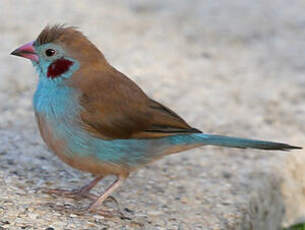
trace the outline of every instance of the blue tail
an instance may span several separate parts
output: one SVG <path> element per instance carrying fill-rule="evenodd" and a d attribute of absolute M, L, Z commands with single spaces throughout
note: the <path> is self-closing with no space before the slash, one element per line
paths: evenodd
<path fill-rule="evenodd" d="M 234 137 L 225 136 L 208 134 L 195 134 L 196 136 L 197 142 L 198 140 L 205 145 L 212 145 L 228 147 L 237 148 L 252 148 L 256 149 L 273 150 L 278 150 L 287 151 L 291 149 L 302 149 L 302 147 L 294 146 L 283 143 L 272 142 L 266 141 L 249 139 Z"/>

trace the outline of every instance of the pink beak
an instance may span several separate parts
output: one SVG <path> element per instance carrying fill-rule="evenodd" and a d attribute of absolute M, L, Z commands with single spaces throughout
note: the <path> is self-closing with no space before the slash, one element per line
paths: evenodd
<path fill-rule="evenodd" d="M 34 42 L 30 42 L 26 44 L 13 51 L 11 54 L 12 55 L 23 57 L 32 60 L 30 61 L 38 62 L 39 60 L 39 58 L 37 54 L 33 45 Z"/>

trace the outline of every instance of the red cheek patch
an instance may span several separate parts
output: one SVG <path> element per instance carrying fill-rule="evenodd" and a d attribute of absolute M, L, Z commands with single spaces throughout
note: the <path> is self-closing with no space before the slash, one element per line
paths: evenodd
<path fill-rule="evenodd" d="M 72 61 L 65 59 L 62 58 L 55 61 L 48 67 L 47 77 L 53 79 L 58 77 L 62 74 L 69 70 L 70 66 L 74 63 Z"/>

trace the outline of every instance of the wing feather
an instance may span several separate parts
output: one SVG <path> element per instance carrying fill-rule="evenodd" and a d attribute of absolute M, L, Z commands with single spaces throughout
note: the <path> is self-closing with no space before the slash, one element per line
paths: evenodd
<path fill-rule="evenodd" d="M 90 70 L 90 77 L 86 78 L 82 78 L 86 72 L 86 68 L 76 74 L 73 81 L 82 93 L 80 100 L 83 110 L 81 113 L 81 122 L 83 127 L 91 134 L 100 138 L 107 139 L 149 138 L 155 138 L 186 133 L 195 133 L 202 132 L 190 126 L 180 117 L 174 112 L 165 106 L 151 99 L 132 81 L 114 68 L 109 66 L 108 68 L 97 71 Z"/>

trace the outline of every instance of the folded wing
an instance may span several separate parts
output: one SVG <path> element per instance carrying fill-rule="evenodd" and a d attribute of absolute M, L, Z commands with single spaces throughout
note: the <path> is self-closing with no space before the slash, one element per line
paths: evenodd
<path fill-rule="evenodd" d="M 81 122 L 83 127 L 90 133 L 95 136 L 105 139 L 151 138 L 156 138 L 180 134 L 195 133 L 202 132 L 190 126 L 180 117 L 173 111 L 161 104 L 151 99 L 133 82 L 120 72 L 109 66 L 107 69 L 96 71 L 90 70 L 90 79 L 79 78 L 76 82 L 78 83 L 77 87 L 81 88 L 82 94 L 80 100 L 83 110 L 81 113 Z M 82 73 L 77 74 L 82 76 Z"/>

